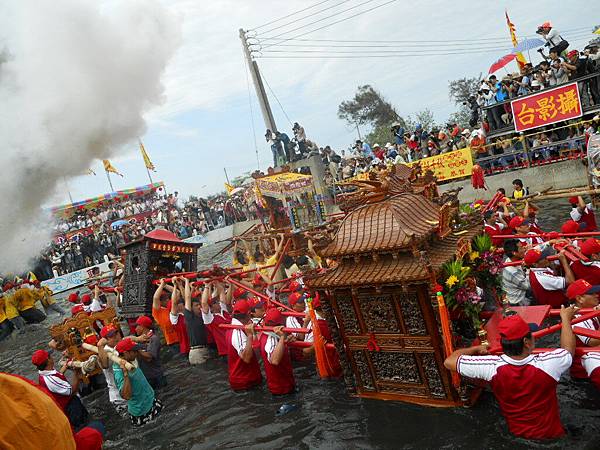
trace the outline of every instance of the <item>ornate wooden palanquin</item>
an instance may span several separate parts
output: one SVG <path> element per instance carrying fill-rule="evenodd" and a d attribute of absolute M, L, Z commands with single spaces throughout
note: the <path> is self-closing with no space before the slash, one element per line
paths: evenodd
<path fill-rule="evenodd" d="M 58 350 L 66 350 L 68 357 L 73 360 L 83 362 L 96 353 L 84 349 L 81 345 L 86 338 L 92 336 L 98 337 L 98 331 L 104 325 L 113 324 L 120 329 L 120 326 L 114 308 L 109 307 L 103 310 L 89 314 L 84 312 L 80 312 L 74 316 L 66 319 L 62 323 L 53 325 L 49 329 L 49 334 L 56 343 Z M 84 374 L 85 378 L 100 373 L 101 369 L 98 367 L 95 371 Z"/>
<path fill-rule="evenodd" d="M 150 314 L 152 306 L 152 297 L 157 287 L 151 281 L 167 276 L 172 273 L 193 271 L 197 271 L 197 249 L 202 244 L 184 242 L 171 232 L 163 229 L 155 229 L 139 240 L 127 244 L 121 248 L 125 250 L 125 278 L 121 312 L 124 317 L 129 319 L 144 314 Z M 182 264 L 182 270 L 178 269 L 174 266 L 180 260 Z"/>
<path fill-rule="evenodd" d="M 443 367 L 444 351 L 438 316 L 433 281 L 442 264 L 453 258 L 458 248 L 462 251 L 464 246 L 478 232 L 476 227 L 457 232 L 450 229 L 452 208 L 447 205 L 439 206 L 424 196 L 422 190 L 419 194 L 408 192 L 392 196 L 384 200 L 364 205 L 353 210 L 344 218 L 333 240 L 321 252 L 324 257 L 335 260 L 338 264 L 335 268 L 306 280 L 311 288 L 325 291 L 323 306 L 340 358 L 347 388 L 358 396 L 438 406 L 455 406 L 462 403 L 451 382 L 450 373 Z"/>

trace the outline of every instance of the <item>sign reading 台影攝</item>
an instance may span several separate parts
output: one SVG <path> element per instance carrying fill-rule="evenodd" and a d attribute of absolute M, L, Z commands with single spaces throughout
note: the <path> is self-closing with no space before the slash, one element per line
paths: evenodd
<path fill-rule="evenodd" d="M 511 102 L 512 113 L 516 131 L 522 131 L 536 128 L 554 123 L 579 117 L 582 115 L 582 111 L 577 82 L 556 88 L 544 90 L 536 94 L 516 99 Z"/>

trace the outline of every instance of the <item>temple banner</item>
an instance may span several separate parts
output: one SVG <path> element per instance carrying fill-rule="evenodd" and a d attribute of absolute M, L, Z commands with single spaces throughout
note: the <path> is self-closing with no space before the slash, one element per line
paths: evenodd
<path fill-rule="evenodd" d="M 577 82 L 556 88 L 544 90 L 537 94 L 514 100 L 511 103 L 512 113 L 516 131 L 522 131 L 536 128 L 554 123 L 579 117 L 582 115 L 582 111 Z"/>
<path fill-rule="evenodd" d="M 470 148 L 466 148 L 422 159 L 408 164 L 410 167 L 418 163 L 421 167 L 424 174 L 428 170 L 432 171 L 439 181 L 471 176 L 473 165 L 472 154 Z"/>
<path fill-rule="evenodd" d="M 42 286 L 47 286 L 55 294 L 69 290 L 80 286 L 86 283 L 88 278 L 94 277 L 103 272 L 108 272 L 109 270 L 108 266 L 109 262 L 105 261 L 103 263 L 82 269 L 41 282 Z"/>
<path fill-rule="evenodd" d="M 283 173 L 275 174 L 254 180 L 263 195 L 278 197 L 281 196 L 292 195 L 313 191 L 312 176 L 290 172 L 285 172 Z"/>

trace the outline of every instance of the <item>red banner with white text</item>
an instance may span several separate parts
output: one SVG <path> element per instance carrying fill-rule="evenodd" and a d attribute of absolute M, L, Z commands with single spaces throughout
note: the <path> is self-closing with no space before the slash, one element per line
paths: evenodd
<path fill-rule="evenodd" d="M 582 116 L 582 108 L 577 83 L 575 82 L 557 88 L 544 90 L 534 95 L 516 99 L 511 102 L 512 113 L 516 131 L 523 131 Z"/>

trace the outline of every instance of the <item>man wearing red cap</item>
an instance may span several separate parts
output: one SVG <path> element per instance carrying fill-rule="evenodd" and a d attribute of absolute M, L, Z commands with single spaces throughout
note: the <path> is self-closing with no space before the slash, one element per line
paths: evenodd
<path fill-rule="evenodd" d="M 263 332 L 260 338 L 260 350 L 264 365 L 266 377 L 267 385 L 271 393 L 275 395 L 289 394 L 295 390 L 295 383 L 290 354 L 286 345 L 286 341 L 290 338 L 282 331 L 283 327 L 284 317 L 278 309 L 271 308 L 265 313 L 264 320 L 265 325 L 274 327 L 273 331 Z"/>
<path fill-rule="evenodd" d="M 574 274 L 577 279 L 584 279 L 592 285 L 600 285 L 600 242 L 595 238 L 589 238 L 580 245 L 580 250 L 582 254 L 588 257 L 588 261 L 577 260 L 571 264 L 571 268 Z"/>
<path fill-rule="evenodd" d="M 160 357 L 161 342 L 159 336 L 153 332 L 152 325 L 152 319 L 147 316 L 140 316 L 136 319 L 135 326 L 135 332 L 139 341 L 140 337 L 146 343 L 141 343 L 138 350 L 137 355 L 139 366 L 151 387 L 156 391 L 167 384 L 161 364 Z M 132 339 L 135 343 L 137 339 Z"/>
<path fill-rule="evenodd" d="M 526 219 L 520 216 L 515 216 L 510 220 L 509 224 L 509 228 L 513 230 L 515 234 L 520 235 L 531 235 L 531 237 L 522 237 L 516 238 L 525 246 L 530 246 L 540 244 L 544 241 L 539 237 L 535 236 L 534 232 L 530 231 L 530 219 Z"/>
<path fill-rule="evenodd" d="M 233 307 L 233 312 L 232 325 L 243 325 L 245 330 L 235 329 L 227 330 L 228 354 L 229 380 L 233 390 L 247 390 L 262 383 L 262 377 L 259 365 L 253 349 L 254 335 L 254 325 L 249 318 L 250 306 L 247 300 L 241 299 L 236 302 Z"/>
<path fill-rule="evenodd" d="M 122 398 L 115 382 L 112 362 L 109 357 L 109 353 L 116 355 L 115 347 L 122 338 L 120 330 L 112 324 L 104 326 L 100 331 L 101 339 L 97 342 L 98 354 L 98 361 L 103 370 L 109 393 L 109 400 L 118 413 L 122 415 L 127 411 L 127 404 L 126 400 Z"/>
<path fill-rule="evenodd" d="M 172 281 L 173 283 L 173 290 L 171 294 L 171 308 L 169 316 L 171 324 L 172 324 L 177 334 L 179 343 L 179 349 L 180 355 L 184 355 L 186 358 L 189 357 L 190 343 L 187 328 L 184 317 L 184 309 L 185 311 L 183 295 L 184 288 L 181 283 L 181 279 L 177 277 L 173 277 Z"/>
<path fill-rule="evenodd" d="M 553 263 L 546 258 L 554 253 L 551 246 L 547 245 L 540 248 L 531 248 L 524 254 L 523 263 L 530 268 L 529 279 L 533 295 L 538 304 L 543 305 L 550 305 L 554 308 L 558 308 L 567 301 L 565 291 L 568 285 L 576 280 L 563 250 L 557 255 L 564 272 L 564 276 L 558 276 L 552 267 Z"/>
<path fill-rule="evenodd" d="M 568 199 L 572 209 L 570 213 L 571 219 L 578 223 L 582 227 L 584 232 L 590 232 L 597 231 L 597 225 L 594 213 L 593 203 L 586 204 L 581 196 L 575 196 Z"/>
<path fill-rule="evenodd" d="M 231 316 L 228 311 L 229 296 L 224 294 L 222 285 L 218 284 L 217 289 L 219 296 L 219 301 L 210 297 L 210 291 L 209 286 L 206 286 L 202 294 L 201 301 L 202 315 L 203 321 L 209 331 L 213 336 L 219 356 L 228 356 L 228 351 L 227 330 L 218 325 L 231 323 Z M 236 297 L 235 291 L 232 296 Z"/>
<path fill-rule="evenodd" d="M 128 371 L 126 367 L 126 362 L 133 363 L 138 356 L 138 351 L 142 348 L 130 339 L 126 338 L 117 343 L 115 348 L 122 360 L 119 364 L 114 363 L 113 367 L 116 384 L 122 397 L 127 400 L 127 406 L 131 421 L 134 426 L 140 426 L 148 422 L 156 417 L 162 409 L 162 403 L 156 397 L 153 389 L 146 379 L 141 369 L 138 368 Z"/>
<path fill-rule="evenodd" d="M 570 367 L 575 349 L 575 336 L 570 324 L 577 309 L 563 306 L 560 313 L 562 325 L 560 341 L 561 349 L 533 355 L 535 344 L 528 324 L 517 314 L 502 319 L 498 326 L 503 353 L 499 356 L 487 356 L 487 347 L 479 346 L 456 350 L 444 362 L 445 367 L 466 377 L 482 379 L 489 382 L 509 429 L 514 435 L 528 439 L 554 439 L 565 434 L 560 420 L 556 388 L 561 375 Z"/>
<path fill-rule="evenodd" d="M 306 305 L 305 301 L 306 295 L 301 291 L 295 291 L 288 295 L 288 303 L 293 311 L 304 313 L 306 309 Z M 307 314 L 304 319 L 293 316 L 287 316 L 285 324 L 287 328 L 307 328 L 310 323 L 310 319 Z M 303 349 L 297 348 L 293 348 L 291 351 L 291 356 L 294 361 L 299 361 L 304 359 L 304 353 Z M 293 333 L 292 336 L 298 340 L 304 341 L 307 336 L 303 333 Z"/>
<path fill-rule="evenodd" d="M 32 355 L 31 360 L 38 370 L 39 377 L 38 381 L 39 385 L 47 389 L 51 395 L 68 417 L 69 421 L 74 428 L 79 428 L 87 422 L 88 413 L 77 394 L 78 389 L 81 379 L 81 373 L 79 370 L 75 371 L 75 378 L 73 386 L 64 375 L 67 369 L 67 362 L 65 362 L 59 371 L 55 371 L 53 359 L 46 350 L 36 350 Z"/>
<path fill-rule="evenodd" d="M 179 343 L 177 332 L 171 323 L 170 318 L 171 304 L 167 297 L 162 295 L 164 290 L 164 289 L 171 290 L 172 288 L 166 285 L 164 279 L 162 279 L 153 296 L 152 316 L 156 321 L 161 329 L 167 345 L 171 346 Z"/>
<path fill-rule="evenodd" d="M 593 285 L 583 279 L 579 279 L 569 286 L 567 290 L 567 295 L 570 301 L 572 301 L 577 308 L 593 309 L 597 309 L 599 304 L 598 294 L 600 291 L 600 285 Z M 572 378 L 579 379 L 592 379 L 596 387 L 600 389 L 600 377 L 591 377 L 592 370 L 588 372 L 586 367 L 582 364 L 582 358 L 576 355 L 574 358 L 570 373 Z M 595 347 L 600 346 L 600 339 L 591 338 L 587 336 L 580 335 L 576 333 L 577 343 L 577 347 Z M 597 316 L 572 326 L 595 331 L 600 331 L 600 320 Z"/>
<path fill-rule="evenodd" d="M 205 363 L 209 359 L 209 354 L 207 338 L 207 330 L 202 315 L 202 310 L 200 298 L 193 297 L 190 282 L 188 278 L 184 278 L 184 306 L 183 317 L 186 325 L 187 335 L 190 346 L 188 360 L 191 365 L 197 365 Z M 207 286 L 202 294 L 208 296 L 211 290 L 211 286 Z"/>

